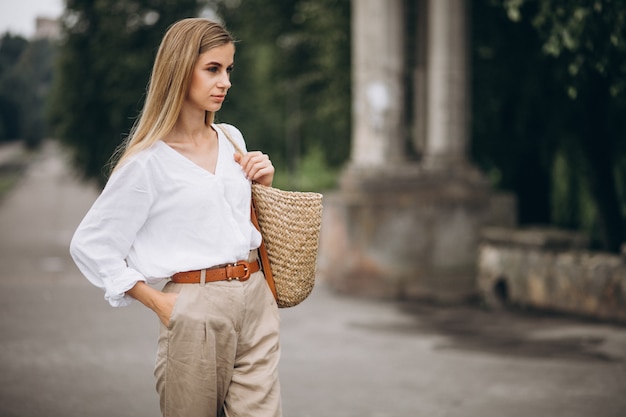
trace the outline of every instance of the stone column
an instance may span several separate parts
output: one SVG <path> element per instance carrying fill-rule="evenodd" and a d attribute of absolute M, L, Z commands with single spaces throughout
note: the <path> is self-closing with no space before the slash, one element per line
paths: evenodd
<path fill-rule="evenodd" d="M 351 165 L 357 168 L 384 166 L 404 158 L 405 129 L 404 125 L 405 76 L 405 66 L 403 8 L 403 0 L 352 0 L 353 76 L 353 135 L 351 153 Z"/>
<path fill-rule="evenodd" d="M 456 301 L 473 297 L 477 292 L 475 276 L 479 231 L 486 225 L 512 225 L 514 218 L 513 199 L 495 201 L 485 177 L 469 162 L 467 153 L 469 101 L 468 86 L 466 0 L 417 0 L 416 17 L 418 42 L 411 54 L 415 53 L 414 68 L 406 68 L 403 0 L 353 0 L 353 83 L 354 111 L 351 162 L 342 174 L 339 190 L 324 195 L 324 210 L 318 262 L 318 276 L 340 292 L 388 298 Z M 414 133 L 419 163 L 405 157 L 406 145 L 405 91 L 415 87 L 414 107 L 416 122 Z M 413 82 L 406 82 L 410 73 Z"/>
<path fill-rule="evenodd" d="M 461 168 L 467 163 L 467 150 L 469 139 L 469 127 L 470 97 L 468 80 L 470 79 L 469 50 L 468 9 L 467 4 L 468 0 L 437 0 L 428 2 L 427 57 L 427 119 L 426 142 L 424 152 L 424 166 L 429 169 L 446 170 Z"/>
<path fill-rule="evenodd" d="M 418 157 L 423 156 L 426 142 L 427 112 L 427 90 L 428 86 L 427 79 L 427 46 L 426 39 L 428 23 L 427 14 L 428 0 L 414 0 L 414 10 L 412 16 L 414 28 L 412 32 L 414 48 L 409 53 L 413 53 L 413 60 L 414 64 L 412 69 L 413 91 L 413 111 L 411 136 L 414 150 Z"/>

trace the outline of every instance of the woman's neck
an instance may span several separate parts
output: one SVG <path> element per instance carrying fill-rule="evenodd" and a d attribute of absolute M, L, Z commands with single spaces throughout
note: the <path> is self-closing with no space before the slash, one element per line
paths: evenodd
<path fill-rule="evenodd" d="M 171 132 L 167 135 L 166 142 L 192 142 L 196 143 L 214 135 L 213 129 L 210 123 L 208 123 L 206 112 L 194 112 L 194 114 L 190 114 L 189 112 L 181 112 L 178 119 Z"/>

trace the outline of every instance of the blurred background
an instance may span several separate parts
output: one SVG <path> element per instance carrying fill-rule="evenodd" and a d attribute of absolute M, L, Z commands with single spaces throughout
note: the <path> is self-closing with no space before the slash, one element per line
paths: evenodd
<path fill-rule="evenodd" d="M 323 192 L 330 226 L 322 235 L 326 258 L 339 253 L 339 264 L 349 260 L 364 270 L 348 271 L 335 292 L 320 279 L 310 299 L 297 308 L 281 310 L 283 355 L 281 367 L 286 415 L 387 416 L 625 416 L 626 354 L 626 271 L 624 252 L 626 203 L 626 7 L 617 0 L 114 0 L 0 0 L 0 333 L 0 414 L 7 417 L 158 415 L 158 405 L 151 374 L 157 327 L 152 313 L 136 303 L 127 309 L 111 309 L 75 268 L 66 250 L 72 233 L 106 181 L 112 152 L 122 143 L 140 111 L 157 46 L 170 23 L 185 17 L 202 16 L 221 20 L 238 41 L 232 87 L 217 120 L 238 126 L 250 147 L 268 152 L 277 168 L 275 187 Z M 443 4 L 464 14 L 470 97 L 467 156 L 488 185 L 460 187 L 465 178 L 448 180 L 447 171 L 431 184 L 430 177 L 383 178 L 376 189 L 351 189 L 344 174 L 354 160 L 355 118 L 354 48 L 355 5 L 401 5 L 400 24 L 405 45 L 406 119 L 400 143 L 405 161 L 418 167 L 424 158 L 420 144 L 414 73 L 423 39 L 424 5 Z M 512 227 L 481 236 L 482 212 L 464 223 L 444 210 L 466 204 L 467 212 L 490 205 L 486 190 L 513 196 Z M 465 283 L 470 302 L 440 305 L 429 299 L 411 300 L 410 285 L 423 285 L 437 289 Z M 440 213 L 439 223 L 450 226 L 451 234 L 419 237 L 420 227 L 433 223 L 428 216 L 416 220 L 414 207 Z M 428 206 L 433 184 L 436 191 L 475 194 L 463 201 Z M 526 234 L 524 227 L 537 226 L 573 234 Z M 432 246 L 442 247 L 441 264 L 428 271 Z M 392 194 L 400 211 L 378 210 Z M 533 309 L 500 309 L 508 300 Z M 463 273 L 452 265 L 461 245 Z M 372 289 L 372 297 L 353 297 L 359 288 Z M 417 204 L 411 207 L 407 195 L 417 189 Z M 328 274 L 327 263 L 317 270 Z"/>
<path fill-rule="evenodd" d="M 238 40 L 233 87 L 218 119 L 238 125 L 251 145 L 269 152 L 279 168 L 278 186 L 324 191 L 335 186 L 339 170 L 349 157 L 351 132 L 351 101 L 350 2 L 345 0 L 275 0 L 87 1 L 71 0 L 60 6 L 58 20 L 39 19 L 36 33 L 4 32 L 0 42 L 0 140 L 4 143 L 20 140 L 35 149 L 46 138 L 56 137 L 72 151 L 75 170 L 84 178 L 104 183 L 108 158 L 127 133 L 141 107 L 152 62 L 161 36 L 172 22 L 186 16 L 219 16 Z M 619 1 L 475 0 L 471 4 L 471 156 L 497 189 L 512 191 L 517 197 L 519 224 L 543 224 L 590 233 L 593 247 L 616 252 L 624 239 L 625 178 L 624 109 L 626 59 L 625 10 Z M 407 31 L 416 31 L 411 2 L 407 2 Z M 10 19 L 11 8 L 6 1 L 4 19 Z"/>

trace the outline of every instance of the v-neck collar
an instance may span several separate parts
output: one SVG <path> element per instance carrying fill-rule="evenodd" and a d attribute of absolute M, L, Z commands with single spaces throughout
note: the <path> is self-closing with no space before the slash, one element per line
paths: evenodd
<path fill-rule="evenodd" d="M 222 154 L 224 153 L 223 145 L 222 132 L 213 123 L 211 126 L 213 130 L 217 133 L 217 138 L 218 144 L 217 151 L 218 153 L 214 173 L 197 164 L 187 157 L 162 140 L 158 140 L 162 146 L 166 148 L 169 153 L 174 155 L 176 159 L 189 166 L 190 164 L 196 170 L 201 172 L 205 174 L 205 175 L 216 176 L 220 173 L 221 169 Z"/>

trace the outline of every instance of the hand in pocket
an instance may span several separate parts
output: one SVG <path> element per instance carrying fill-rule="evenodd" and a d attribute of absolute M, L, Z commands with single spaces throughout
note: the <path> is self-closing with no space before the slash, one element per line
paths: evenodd
<path fill-rule="evenodd" d="M 178 295 L 177 293 L 162 293 L 156 301 L 153 309 L 159 318 L 162 323 L 167 327 L 169 324 Z"/>

